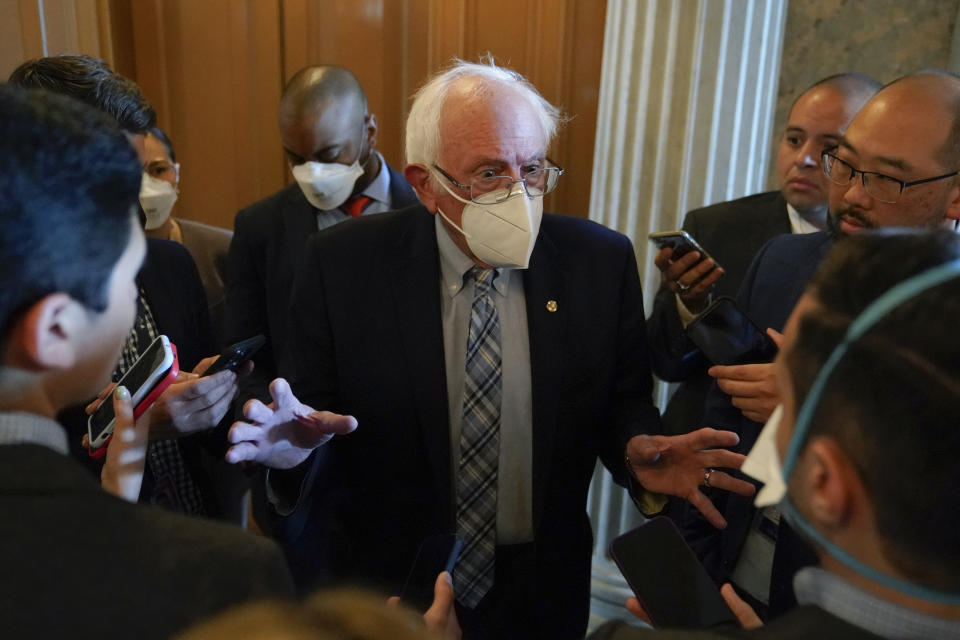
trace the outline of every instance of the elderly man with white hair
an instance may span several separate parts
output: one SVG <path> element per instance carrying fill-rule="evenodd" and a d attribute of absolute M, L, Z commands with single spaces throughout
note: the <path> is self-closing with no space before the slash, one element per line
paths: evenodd
<path fill-rule="evenodd" d="M 621 484 L 634 483 L 635 494 L 652 502 L 653 492 L 686 497 L 719 526 L 723 519 L 699 490 L 701 483 L 749 494 L 753 487 L 713 468 L 738 468 L 743 457 L 719 448 L 737 442 L 735 434 L 707 429 L 671 438 L 660 436 L 659 414 L 653 405 L 640 284 L 633 248 L 628 238 L 586 220 L 542 213 L 544 195 L 554 189 L 563 172 L 546 158 L 559 114 L 520 74 L 493 65 L 458 62 L 430 80 L 416 95 L 407 123 L 405 175 L 422 203 L 397 212 L 350 221 L 312 237 L 290 303 L 295 371 L 271 384 L 272 404 L 251 401 L 231 433 L 230 461 L 252 460 L 266 465 L 266 492 L 274 517 L 273 532 L 281 539 L 302 588 L 324 580 L 353 580 L 399 592 L 422 543 L 429 547 L 439 534 L 456 534 L 464 545 L 452 574 L 457 613 L 467 638 L 582 637 L 587 624 L 592 536 L 585 508 L 588 488 L 598 456 Z"/>

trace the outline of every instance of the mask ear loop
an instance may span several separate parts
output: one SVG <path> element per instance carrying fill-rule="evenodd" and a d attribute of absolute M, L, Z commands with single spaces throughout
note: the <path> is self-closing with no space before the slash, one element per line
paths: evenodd
<path fill-rule="evenodd" d="M 960 278 L 960 259 L 930 269 L 896 285 L 871 304 L 852 322 L 840 344 L 836 346 L 818 373 L 798 413 L 782 470 L 784 483 L 788 482 L 810 429 L 814 413 L 831 375 L 848 350 L 849 345 L 861 337 L 889 312 L 907 301 L 929 289 L 950 280 Z M 887 575 L 865 564 L 827 539 L 799 513 L 788 496 L 781 505 L 781 510 L 791 524 L 826 550 L 832 556 L 852 570 L 872 581 L 907 595 L 930 602 L 952 606 L 960 605 L 960 593 L 951 593 L 928 588 Z"/>

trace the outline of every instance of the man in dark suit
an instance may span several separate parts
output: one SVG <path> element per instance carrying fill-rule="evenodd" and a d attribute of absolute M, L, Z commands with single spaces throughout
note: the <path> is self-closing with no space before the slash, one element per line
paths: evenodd
<path fill-rule="evenodd" d="M 212 360 L 200 361 L 206 356 L 214 356 L 217 352 L 202 287 L 195 264 L 186 249 L 166 240 L 148 239 L 146 259 L 139 277 L 137 317 L 114 373 L 116 382 L 159 334 L 166 334 L 178 347 L 182 375 L 162 396 L 151 413 L 153 442 L 150 447 L 145 478 L 139 500 L 188 513 L 239 521 L 241 502 L 222 500 L 213 486 L 221 479 L 209 470 L 224 453 L 224 430 L 211 431 L 225 417 L 237 388 L 237 374 L 227 371 L 207 377 L 198 376 Z M 137 151 L 145 171 L 149 161 L 144 145 L 146 132 L 155 124 L 156 114 L 135 83 L 113 71 L 101 60 L 81 55 L 66 54 L 26 61 L 11 73 L 10 83 L 25 87 L 41 88 L 80 100 L 115 118 Z M 86 430 L 87 417 L 81 405 L 64 411 L 58 418 L 68 431 L 70 447 L 99 477 L 101 462 L 90 458 L 81 443 Z"/>
<path fill-rule="evenodd" d="M 556 127 L 557 111 L 520 75 L 492 64 L 458 63 L 429 81 L 417 94 L 407 124 L 405 174 L 423 203 L 396 212 L 343 223 L 312 238 L 293 298 L 294 385 L 302 405 L 282 379 L 271 385 L 274 404 L 246 403 L 247 419 L 231 428 L 229 461 L 254 460 L 268 465 L 267 487 L 277 528 L 294 568 L 400 589 L 422 541 L 436 534 L 458 534 L 465 544 L 453 573 L 458 615 L 468 638 L 582 637 L 587 623 L 592 535 L 585 509 L 588 488 L 598 456 L 621 484 L 635 479 L 647 490 L 687 497 L 719 525 L 723 523 L 698 488 L 711 459 L 735 468 L 741 459 L 718 447 L 733 442 L 727 433 L 705 430 L 671 438 L 659 436 L 659 415 L 653 406 L 640 285 L 633 249 L 628 238 L 585 220 L 542 213 L 542 196 L 554 188 L 561 172 L 545 158 Z M 719 471 L 714 484 L 732 490 L 751 491 Z"/>
<path fill-rule="evenodd" d="M 20 637 L 165 638 L 191 623 L 248 598 L 289 596 L 292 583 L 274 545 L 229 527 L 122 501 L 104 492 L 96 481 L 68 455 L 67 432 L 53 418 L 60 409 L 91 397 L 107 383 L 133 323 L 138 301 L 136 276 L 147 250 L 135 213 L 142 169 L 127 138 L 110 118 L 70 98 L 8 86 L 0 88 L 0 215 L 6 224 L 0 243 L 0 326 L 4 344 L 0 361 L 0 507 L 6 515 L 0 523 L 0 545 L 7 550 L 0 586 L 0 628 Z M 134 425 L 129 390 L 119 388 L 113 399 L 120 450 L 111 446 L 112 468 L 122 474 L 142 474 L 149 419 Z"/>
<path fill-rule="evenodd" d="M 960 216 L 960 185 L 955 174 L 960 167 L 960 141 L 955 124 L 960 116 L 953 101 L 960 99 L 960 79 L 947 73 L 927 72 L 899 79 L 878 92 L 856 115 L 835 151 L 826 154 L 825 172 L 830 179 L 828 231 L 799 236 L 780 236 L 768 242 L 756 257 L 743 282 L 738 298 L 739 306 L 761 327 L 781 331 L 821 258 L 827 253 L 836 236 L 854 233 L 865 228 L 896 226 L 921 227 L 953 227 Z M 791 580 L 797 568 L 809 563 L 812 558 L 771 508 L 758 513 L 749 502 L 726 496 L 720 498 L 730 526 L 718 535 L 692 512 L 686 522 L 691 540 L 706 565 L 718 580 L 751 581 L 760 589 L 768 583 L 770 614 L 782 613 L 795 603 Z M 705 423 L 733 429 L 741 435 L 739 451 L 748 452 L 763 424 L 782 400 L 774 379 L 773 363 L 711 367 L 718 384 L 708 396 Z"/>
<path fill-rule="evenodd" d="M 612 623 L 592 635 L 590 640 L 749 638 L 877 639 L 882 638 L 960 638 L 960 501 L 952 481 L 960 476 L 960 439 L 955 408 L 960 397 L 960 346 L 955 338 L 955 319 L 960 312 L 960 241 L 952 231 L 897 230 L 859 234 L 837 242 L 788 319 L 775 374 L 783 401 L 779 419 L 768 424 L 742 470 L 767 484 L 756 500 L 758 504 L 784 504 L 784 516 L 817 545 L 822 568 L 805 567 L 793 580 L 801 606 L 759 628 L 760 620 L 727 584 L 721 591 L 743 626 L 753 630 L 649 631 Z M 639 604 L 634 599 L 627 607 L 639 615 Z"/>
<path fill-rule="evenodd" d="M 877 81 L 861 74 L 845 73 L 823 79 L 802 93 L 793 104 L 778 148 L 777 173 L 780 189 L 689 211 L 682 226 L 714 259 L 704 261 L 696 251 L 674 261 L 670 248 L 659 251 L 654 262 L 662 272 L 663 283 L 656 296 L 648 327 L 654 373 L 664 380 L 681 383 L 669 403 L 663 417 L 668 433 L 683 433 L 701 425 L 705 398 L 712 382 L 706 371 L 710 364 L 686 335 L 684 328 L 716 297 L 735 295 L 752 259 L 767 240 L 777 235 L 789 233 L 809 233 L 823 228 L 826 222 L 828 182 L 820 167 L 820 155 L 823 150 L 834 147 L 857 111 L 881 87 Z"/>
<path fill-rule="evenodd" d="M 281 140 L 296 181 L 272 195 L 240 211 L 236 216 L 234 234 L 228 255 L 228 278 L 225 320 L 227 345 L 262 333 L 268 341 L 255 357 L 255 372 L 241 382 L 241 398 L 268 399 L 267 386 L 284 360 L 291 289 L 302 260 L 307 240 L 312 233 L 352 217 L 402 208 L 416 202 L 415 194 L 401 174 L 392 169 L 375 149 L 377 137 L 377 116 L 368 112 L 367 100 L 362 88 L 350 71 L 333 65 L 303 68 L 288 82 L 277 114 Z"/>

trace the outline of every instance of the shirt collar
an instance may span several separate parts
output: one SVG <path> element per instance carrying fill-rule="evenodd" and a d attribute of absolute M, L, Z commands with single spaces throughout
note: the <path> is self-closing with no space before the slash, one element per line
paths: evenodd
<path fill-rule="evenodd" d="M 376 201 L 389 205 L 390 201 L 390 177 L 386 162 L 383 157 L 378 151 L 374 151 L 380 161 L 380 171 L 374 179 L 360 194 L 365 195 Z"/>
<path fill-rule="evenodd" d="M 443 290 L 450 298 L 454 298 L 463 288 L 464 274 L 476 265 L 454 242 L 447 231 L 439 214 L 433 214 L 435 221 L 435 230 L 440 260 L 441 278 L 443 285 Z M 506 295 L 511 270 L 505 269 L 496 269 L 498 275 L 493 284 L 494 289 L 501 295 Z"/>
<path fill-rule="evenodd" d="M 802 216 L 800 214 L 791 204 L 787 203 L 787 210 L 791 228 L 791 233 L 798 234 L 812 233 L 818 231 L 818 228 Z"/>
<path fill-rule="evenodd" d="M 69 453 L 66 433 L 61 425 L 52 419 L 36 414 L 17 411 L 0 411 L 0 445 L 33 444 L 44 446 L 64 455 Z"/>
<path fill-rule="evenodd" d="M 880 636 L 890 638 L 928 638 L 932 639 L 960 637 L 960 621 L 942 618 L 919 612 L 883 599 L 859 589 L 837 575 L 816 567 L 808 567 L 799 571 L 794 578 L 794 590 L 799 604 L 812 604 L 853 625 Z"/>

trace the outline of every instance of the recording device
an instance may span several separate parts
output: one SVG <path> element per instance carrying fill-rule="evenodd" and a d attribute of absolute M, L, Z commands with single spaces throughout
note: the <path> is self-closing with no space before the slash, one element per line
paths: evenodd
<path fill-rule="evenodd" d="M 671 520 L 665 517 L 657 517 L 614 539 L 610 548 L 610 554 L 654 626 L 668 628 L 703 629 L 724 625 L 739 626 L 735 617 L 707 572 L 692 552 Z"/>
<path fill-rule="evenodd" d="M 648 237 L 660 250 L 669 246 L 673 251 L 672 259 L 676 260 L 680 258 L 691 251 L 696 251 L 700 253 L 702 259 L 712 258 L 693 237 L 683 230 L 671 230 L 651 233 Z M 716 267 L 720 265 L 714 261 L 714 266 Z"/>
<path fill-rule="evenodd" d="M 722 297 L 716 300 L 700 315 L 686 327 L 686 332 L 691 341 L 698 346 L 708 360 L 717 365 L 728 365 L 771 362 L 776 356 L 778 349 L 773 340 L 741 311 L 732 298 Z"/>
<path fill-rule="evenodd" d="M 176 348 L 165 335 L 159 335 L 118 381 L 116 386 L 125 386 L 130 392 L 134 409 L 134 420 L 138 419 L 156 400 L 176 378 L 179 372 L 179 366 L 176 354 Z M 94 457 L 100 457 L 106 453 L 105 445 L 112 435 L 115 425 L 115 416 L 112 397 L 108 395 L 88 418 L 89 453 Z"/>
<path fill-rule="evenodd" d="M 260 334 L 236 343 L 224 349 L 220 355 L 202 375 L 207 376 L 212 375 L 226 369 L 231 371 L 235 371 L 244 364 L 265 344 L 266 340 L 265 335 Z"/>
<path fill-rule="evenodd" d="M 434 586 L 440 572 L 446 571 L 452 575 L 453 569 L 463 545 L 462 540 L 454 534 L 438 534 L 426 538 L 420 546 L 400 596 L 401 600 L 419 611 L 424 612 L 431 606 L 434 598 Z"/>

